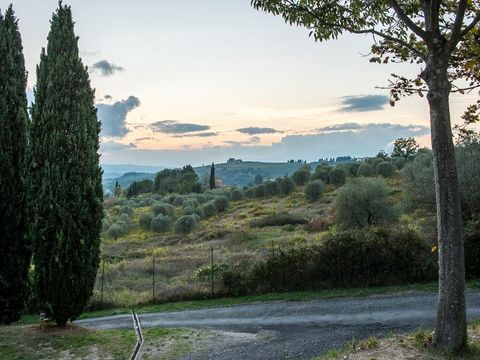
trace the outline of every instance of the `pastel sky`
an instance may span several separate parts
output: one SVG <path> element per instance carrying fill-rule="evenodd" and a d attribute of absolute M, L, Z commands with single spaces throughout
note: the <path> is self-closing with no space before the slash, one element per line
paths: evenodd
<path fill-rule="evenodd" d="M 285 24 L 281 18 L 255 11 L 248 0 L 72 0 L 67 2 L 72 8 L 83 61 L 89 67 L 92 84 L 96 89 L 98 113 L 103 124 L 102 137 L 102 163 L 176 166 L 224 161 L 229 157 L 266 161 L 285 161 L 290 158 L 312 160 L 343 155 L 367 156 L 388 148 L 397 137 L 414 136 L 425 145 L 429 144 L 428 112 L 426 100 L 416 97 L 407 98 L 392 108 L 388 104 L 388 91 L 375 88 L 387 84 L 388 75 L 394 72 L 409 75 L 416 75 L 420 68 L 410 65 L 373 65 L 368 60 L 371 37 L 343 35 L 338 41 L 315 43 L 306 30 Z M 28 88 L 30 95 L 35 84 L 35 70 L 41 48 L 45 47 L 51 15 L 59 3 L 55 0 L 13 0 L 14 9 L 19 19 L 29 77 Z M 463 111 L 472 100 L 471 96 L 452 97 L 452 121 L 459 122 Z M 5 9 L 11 1 L 0 0 L 0 9 Z"/>

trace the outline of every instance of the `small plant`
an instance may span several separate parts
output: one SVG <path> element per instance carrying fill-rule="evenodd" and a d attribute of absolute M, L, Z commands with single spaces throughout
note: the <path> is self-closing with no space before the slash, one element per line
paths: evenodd
<path fill-rule="evenodd" d="M 196 215 L 184 215 L 179 218 L 175 223 L 175 232 L 178 234 L 186 234 L 192 231 L 196 224 L 197 224 L 198 218 Z"/>
<path fill-rule="evenodd" d="M 169 204 L 163 203 L 156 203 L 152 206 L 152 210 L 154 214 L 155 215 L 159 215 L 161 214 L 165 216 L 170 216 L 168 217 L 174 218 L 175 216 L 175 207 Z"/>
<path fill-rule="evenodd" d="M 150 229 L 150 226 L 153 218 L 152 214 L 146 213 L 142 214 L 141 214 L 139 218 L 139 223 L 140 227 L 146 230 Z"/>
<path fill-rule="evenodd" d="M 223 212 L 227 210 L 229 205 L 229 201 L 228 197 L 224 196 L 219 196 L 221 197 L 217 197 L 214 201 L 214 203 L 216 207 L 219 212 Z"/>
<path fill-rule="evenodd" d="M 234 188 L 230 193 L 230 200 L 234 201 L 238 201 L 242 200 L 244 196 L 243 191 L 237 188 Z"/>
<path fill-rule="evenodd" d="M 214 216 L 216 213 L 217 215 L 217 208 L 214 202 L 211 201 L 201 206 L 200 209 L 202 211 L 204 218 L 208 218 Z"/>
<path fill-rule="evenodd" d="M 387 178 L 391 177 L 394 173 L 395 169 L 394 165 L 390 162 L 386 161 L 379 163 L 376 168 L 378 174 L 381 176 L 385 178 Z"/>
<path fill-rule="evenodd" d="M 172 220 L 171 217 L 162 214 L 158 214 L 160 215 L 155 216 L 151 221 L 150 229 L 155 232 L 164 232 L 168 231 L 171 225 Z"/>
<path fill-rule="evenodd" d="M 316 180 L 309 183 L 308 184 L 305 189 L 305 195 L 306 197 L 309 202 L 313 202 L 319 199 L 323 193 L 325 188 L 324 183 L 320 180 Z"/>

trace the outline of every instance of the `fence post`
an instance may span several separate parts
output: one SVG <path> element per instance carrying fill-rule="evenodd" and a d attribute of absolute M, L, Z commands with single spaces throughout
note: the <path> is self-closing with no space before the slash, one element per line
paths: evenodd
<path fill-rule="evenodd" d="M 155 303 L 155 255 L 153 255 L 152 260 L 152 303 Z"/>
<path fill-rule="evenodd" d="M 103 257 L 102 258 L 102 265 L 101 282 L 101 296 L 100 303 L 102 309 L 103 307 L 103 303 L 104 285 L 104 279 L 105 261 Z"/>
<path fill-rule="evenodd" d="M 214 256 L 214 251 L 213 247 L 210 248 L 211 252 L 211 288 L 212 296 L 216 295 L 215 294 L 214 283 L 214 259 L 213 254 Z"/>

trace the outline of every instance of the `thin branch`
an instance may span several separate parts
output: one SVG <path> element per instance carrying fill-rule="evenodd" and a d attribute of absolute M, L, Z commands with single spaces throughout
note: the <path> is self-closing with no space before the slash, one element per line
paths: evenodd
<path fill-rule="evenodd" d="M 425 41 L 427 40 L 428 36 L 427 32 L 422 29 L 418 26 L 408 17 L 399 4 L 396 0 L 389 0 L 390 3 L 397 15 L 405 24 L 410 30 L 421 38 Z"/>
<path fill-rule="evenodd" d="M 461 30 L 463 23 L 467 7 L 467 0 L 460 0 L 459 2 L 457 11 L 454 24 L 453 25 L 451 34 L 448 47 L 449 49 L 453 49 L 456 45 L 460 39 Z"/>
<path fill-rule="evenodd" d="M 469 25 L 460 33 L 459 38 L 460 40 L 465 36 L 480 22 L 480 13 L 478 13 Z"/>

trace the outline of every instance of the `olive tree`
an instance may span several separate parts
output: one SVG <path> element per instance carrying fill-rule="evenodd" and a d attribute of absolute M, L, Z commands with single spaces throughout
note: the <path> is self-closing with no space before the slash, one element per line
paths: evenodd
<path fill-rule="evenodd" d="M 343 33 L 368 34 L 373 38 L 371 61 L 375 63 L 400 62 L 418 63 L 422 68 L 417 78 L 412 79 L 394 74 L 390 87 L 393 104 L 403 96 L 414 94 L 426 95 L 430 111 L 430 117 L 436 193 L 439 259 L 439 298 L 434 343 L 440 348 L 446 350 L 460 350 L 465 346 L 467 337 L 466 324 L 464 248 L 458 181 L 450 119 L 449 98 L 452 91 L 464 92 L 480 86 L 479 72 L 480 62 L 473 60 L 477 43 L 475 36 L 479 32 L 480 6 L 479 1 L 463 0 L 425 0 L 421 1 L 391 0 L 365 1 L 359 0 L 251 0 L 254 8 L 282 16 L 289 24 L 307 27 L 316 41 L 335 39 Z M 477 117 L 480 107 L 473 105 L 469 109 L 471 117 Z"/>

